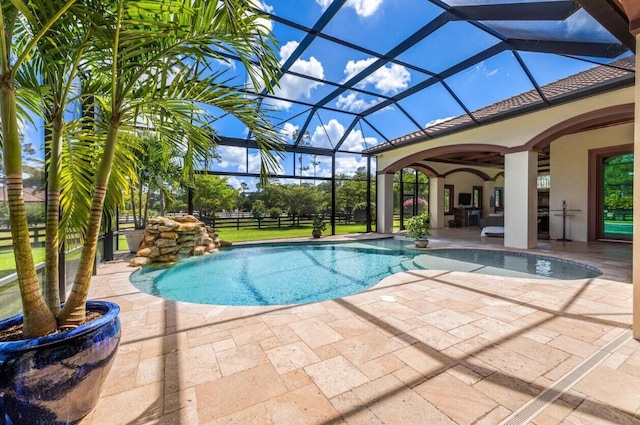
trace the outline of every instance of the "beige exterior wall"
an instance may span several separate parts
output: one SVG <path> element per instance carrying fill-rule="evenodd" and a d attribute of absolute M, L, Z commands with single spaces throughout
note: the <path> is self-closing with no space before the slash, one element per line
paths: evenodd
<path fill-rule="evenodd" d="M 589 172 L 589 150 L 633 143 L 634 127 L 632 123 L 569 135 L 558 139 L 551 144 L 550 167 L 551 182 L 550 197 L 550 210 L 560 210 L 564 199 L 567 203 L 568 209 L 581 210 L 578 212 L 572 212 L 573 216 L 566 219 L 566 238 L 578 241 L 586 241 L 588 237 L 588 194 Z M 551 211 L 550 216 L 550 235 L 552 239 L 562 238 L 562 217 L 554 215 L 560 213 Z"/>

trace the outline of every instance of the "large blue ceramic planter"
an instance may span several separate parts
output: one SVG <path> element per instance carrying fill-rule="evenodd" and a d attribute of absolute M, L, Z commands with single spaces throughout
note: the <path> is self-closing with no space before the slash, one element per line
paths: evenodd
<path fill-rule="evenodd" d="M 101 317 L 68 332 L 33 339 L 0 343 L 0 425 L 57 425 L 77 423 L 92 410 L 97 402 L 104 382 L 113 362 L 120 340 L 119 306 L 113 303 L 91 301 L 87 303 L 87 310 L 104 312 Z M 0 321 L 0 329 L 22 322 L 22 315 Z"/>

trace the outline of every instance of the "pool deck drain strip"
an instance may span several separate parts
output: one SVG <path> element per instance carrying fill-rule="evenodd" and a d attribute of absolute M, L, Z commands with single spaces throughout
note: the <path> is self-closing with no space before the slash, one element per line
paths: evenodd
<path fill-rule="evenodd" d="M 528 423 L 563 394 L 565 393 L 624 344 L 631 339 L 632 335 L 631 329 L 626 329 L 621 335 L 603 347 L 599 349 L 577 366 L 531 400 L 502 421 L 499 425 L 520 425 Z"/>

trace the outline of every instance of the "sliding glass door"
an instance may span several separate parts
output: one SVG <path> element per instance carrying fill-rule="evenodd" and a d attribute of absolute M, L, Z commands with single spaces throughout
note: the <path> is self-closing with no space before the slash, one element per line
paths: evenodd
<path fill-rule="evenodd" d="M 604 157 L 602 163 L 599 188 L 601 192 L 601 213 L 599 219 L 599 239 L 632 239 L 633 229 L 633 166 L 634 156 L 632 152 L 618 155 Z"/>

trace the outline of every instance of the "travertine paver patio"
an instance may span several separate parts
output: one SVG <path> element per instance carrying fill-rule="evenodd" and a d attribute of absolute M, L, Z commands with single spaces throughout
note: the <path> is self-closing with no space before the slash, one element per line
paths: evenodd
<path fill-rule="evenodd" d="M 133 424 L 497 424 L 557 382 L 587 359 L 601 359 L 576 377 L 551 405 L 545 406 L 529 420 L 509 423 L 559 424 L 640 424 L 640 343 L 626 336 L 631 323 L 631 284 L 603 278 L 568 281 L 511 278 L 433 270 L 404 272 L 385 279 L 369 291 L 345 298 L 307 305 L 267 307 L 226 307 L 173 302 L 141 293 L 128 282 L 131 269 L 121 261 L 102 266 L 94 284 L 92 297 L 112 300 L 121 305 L 123 329 L 121 347 L 97 408 L 83 421 L 82 425 Z M 620 347 L 611 347 L 612 341 L 622 342 Z"/>

